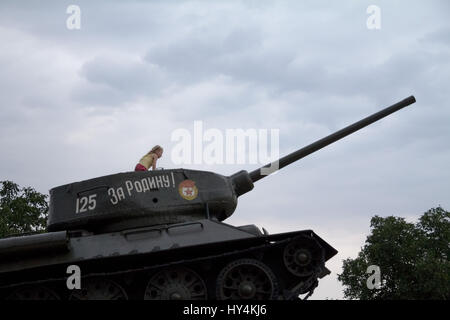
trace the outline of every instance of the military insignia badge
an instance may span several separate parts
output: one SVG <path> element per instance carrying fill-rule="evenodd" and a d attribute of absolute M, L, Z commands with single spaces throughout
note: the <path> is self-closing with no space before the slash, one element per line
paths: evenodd
<path fill-rule="evenodd" d="M 195 182 L 191 180 L 183 180 L 179 185 L 178 190 L 181 197 L 187 200 L 192 200 L 196 198 L 198 194 L 198 190 L 196 186 L 195 187 Z"/>

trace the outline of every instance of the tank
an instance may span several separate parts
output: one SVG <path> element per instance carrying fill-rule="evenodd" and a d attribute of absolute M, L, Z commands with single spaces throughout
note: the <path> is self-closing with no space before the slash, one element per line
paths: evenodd
<path fill-rule="evenodd" d="M 176 169 L 141 172 L 125 172 L 59 186 L 50 190 L 50 207 L 48 219 L 48 232 L 0 239 L 0 299 L 77 300 L 101 299 L 106 300 L 178 300 L 229 300 L 289 300 L 309 297 L 318 285 L 320 279 L 330 274 L 325 263 L 338 253 L 334 248 L 312 230 L 302 230 L 277 234 L 270 234 L 254 225 L 234 226 L 223 222 L 235 212 L 239 197 L 252 190 L 255 182 L 284 167 L 338 140 L 415 102 L 415 98 L 411 96 L 397 103 L 254 171 L 240 171 L 230 176 L 199 170 Z"/>

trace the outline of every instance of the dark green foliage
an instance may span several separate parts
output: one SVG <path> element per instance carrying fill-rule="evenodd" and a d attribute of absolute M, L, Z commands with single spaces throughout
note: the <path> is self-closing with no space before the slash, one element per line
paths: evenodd
<path fill-rule="evenodd" d="M 422 215 L 416 224 L 406 222 L 403 218 L 391 216 L 384 218 L 375 215 L 371 220 L 371 233 L 367 238 L 364 246 L 355 259 L 346 259 L 343 263 L 343 272 L 338 277 L 345 287 L 344 294 L 346 298 L 370 300 L 379 299 L 450 299 L 450 213 L 440 207 L 431 209 Z M 380 267 L 381 273 L 381 289 L 367 289 L 366 281 L 370 274 L 366 273 L 368 265 L 376 265 Z"/>
<path fill-rule="evenodd" d="M 20 188 L 18 185 L 11 181 L 0 181 L 0 238 L 13 234 L 31 232 L 40 232 L 45 231 L 48 211 L 47 195 L 44 195 L 36 191 L 32 187 Z"/>

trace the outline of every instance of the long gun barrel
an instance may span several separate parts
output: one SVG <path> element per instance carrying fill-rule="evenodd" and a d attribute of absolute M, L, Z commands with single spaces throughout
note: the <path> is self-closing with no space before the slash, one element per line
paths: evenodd
<path fill-rule="evenodd" d="M 252 182 L 256 182 L 267 175 L 262 173 L 262 168 L 267 168 L 266 171 L 275 166 L 276 171 L 302 158 L 323 148 L 328 145 L 337 141 L 348 135 L 353 133 L 397 111 L 417 101 L 413 95 L 399 102 L 350 125 L 321 139 L 304 147 L 281 158 L 277 161 L 268 164 L 249 173 Z"/>

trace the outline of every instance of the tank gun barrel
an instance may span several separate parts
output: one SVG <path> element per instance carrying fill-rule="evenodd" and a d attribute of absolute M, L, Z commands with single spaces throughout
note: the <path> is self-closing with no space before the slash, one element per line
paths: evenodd
<path fill-rule="evenodd" d="M 281 158 L 277 161 L 268 164 L 249 173 L 252 182 L 256 182 L 269 174 L 261 171 L 266 168 L 267 172 L 272 172 L 271 168 L 275 168 L 273 171 L 278 170 L 300 159 L 325 147 L 330 144 L 335 142 L 389 115 L 417 101 L 414 96 L 410 96 L 401 101 L 396 103 L 391 106 L 384 109 L 369 116 L 346 127 L 308 145 Z"/>

